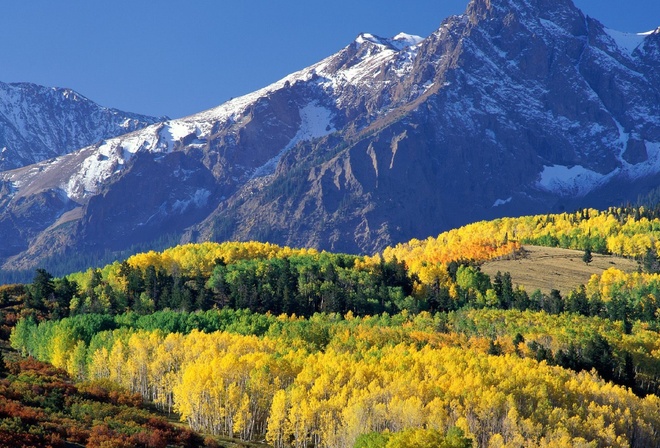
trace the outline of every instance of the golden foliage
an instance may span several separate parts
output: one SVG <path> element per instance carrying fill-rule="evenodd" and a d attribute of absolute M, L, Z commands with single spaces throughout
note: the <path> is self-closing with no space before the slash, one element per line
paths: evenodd
<path fill-rule="evenodd" d="M 655 441 L 655 428 L 660 427 L 660 402 L 655 395 L 640 399 L 627 389 L 603 381 L 594 373 L 577 373 L 518 356 L 509 339 L 500 336 L 503 356 L 487 356 L 488 339 L 447 334 L 442 337 L 433 331 L 422 330 L 425 318 L 432 325 L 431 316 L 422 314 L 403 326 L 391 328 L 370 324 L 368 318 L 351 330 L 339 331 L 325 351 L 309 352 L 295 348 L 284 336 L 259 337 L 194 331 L 187 335 L 140 331 L 116 340 L 110 350 L 100 349 L 91 355 L 91 376 L 112 378 L 164 406 L 172 406 L 193 429 L 250 440 L 263 435 L 276 447 L 284 447 L 289 440 L 293 446 L 351 447 L 359 435 L 375 431 L 397 432 L 410 428 L 432 428 L 444 432 L 456 425 L 479 446 L 505 446 L 522 443 L 532 446 L 565 446 L 593 443 L 610 446 L 642 446 Z M 531 313 L 487 312 L 482 315 L 484 326 L 521 325 L 533 318 Z M 571 325 L 578 330 L 581 317 Z"/>
<path fill-rule="evenodd" d="M 254 242 L 201 243 L 180 245 L 161 252 L 151 252 L 137 254 L 131 257 L 127 261 L 131 266 L 144 268 L 151 266 L 164 269 L 169 273 L 178 273 L 186 275 L 192 275 L 200 273 L 208 278 L 218 259 L 227 264 L 231 264 L 239 260 L 281 258 L 297 255 L 318 253 L 313 249 L 292 249 L 288 247 L 282 247 L 269 243 Z"/>

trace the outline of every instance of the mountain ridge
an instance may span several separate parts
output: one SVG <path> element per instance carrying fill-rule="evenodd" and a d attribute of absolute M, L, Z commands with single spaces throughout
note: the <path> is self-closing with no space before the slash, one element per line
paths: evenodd
<path fill-rule="evenodd" d="M 28 267 L 65 249 L 86 251 L 121 250 L 158 235 L 179 234 L 180 241 L 265 239 L 274 243 L 369 254 L 397 242 L 430 235 L 472 221 L 500 216 L 550 212 L 579 206 L 610 205 L 614 199 L 653 188 L 660 176 L 660 92 L 657 88 L 660 32 L 649 33 L 631 50 L 609 34 L 601 23 L 582 14 L 570 0 L 551 2 L 543 0 L 473 0 L 463 15 L 447 17 L 436 31 L 423 40 L 404 35 L 387 40 L 364 32 L 341 51 L 262 89 L 203 112 L 181 119 L 164 121 L 47 162 L 1 173 L 0 233 L 18 235 L 19 245 L 1 251 L 5 268 Z"/>
<path fill-rule="evenodd" d="M 124 112 L 117 109 L 104 107 L 97 104 L 71 89 L 41 86 L 33 83 L 0 83 L 0 170 L 7 170 L 35 163 L 71 152 L 94 143 L 102 139 L 127 133 L 158 121 L 164 118 Z"/>

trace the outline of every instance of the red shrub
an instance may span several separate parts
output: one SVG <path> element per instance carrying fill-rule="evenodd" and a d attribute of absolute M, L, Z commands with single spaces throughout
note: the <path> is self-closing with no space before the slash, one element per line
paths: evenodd
<path fill-rule="evenodd" d="M 127 437 L 109 429 L 107 425 L 100 425 L 92 427 L 86 446 L 88 448 L 130 448 L 134 446 L 130 442 Z"/>

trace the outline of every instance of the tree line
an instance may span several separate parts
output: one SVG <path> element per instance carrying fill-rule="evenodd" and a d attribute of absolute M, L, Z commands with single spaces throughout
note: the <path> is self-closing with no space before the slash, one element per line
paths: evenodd
<path fill-rule="evenodd" d="M 209 266 L 207 277 L 200 270 L 191 275 L 169 272 L 163 267 L 133 265 L 126 261 L 114 264 L 111 272 L 94 269 L 71 279 L 64 277 L 57 279 L 41 268 L 37 270 L 33 282 L 22 289 L 25 307 L 37 314 L 52 319 L 88 313 L 120 314 L 129 311 L 145 316 L 159 310 L 205 311 L 214 308 L 246 309 L 256 313 L 289 314 L 309 317 L 318 312 L 363 315 L 409 311 L 449 312 L 464 309 L 489 309 L 542 311 L 555 315 L 566 312 L 601 317 L 623 322 L 626 332 L 636 320 L 657 325 L 660 290 L 660 274 L 626 273 L 612 268 L 591 279 L 589 283 L 564 294 L 555 289 L 546 294 L 538 290 L 528 294 L 524 288 L 513 284 L 510 274 L 498 272 L 492 279 L 472 261 L 457 261 L 433 266 L 433 276 L 414 273 L 400 260 L 371 259 L 342 254 L 289 254 L 283 257 L 240 259 L 229 264 L 218 258 L 214 266 Z M 5 287 L 2 300 L 17 300 L 9 296 Z"/>

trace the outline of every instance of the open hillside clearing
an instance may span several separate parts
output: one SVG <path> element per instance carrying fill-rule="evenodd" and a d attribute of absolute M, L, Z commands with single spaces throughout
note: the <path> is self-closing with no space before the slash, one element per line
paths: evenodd
<path fill-rule="evenodd" d="M 521 254 L 515 259 L 503 259 L 486 262 L 481 267 L 482 271 L 493 278 L 498 271 L 511 273 L 513 285 L 521 285 L 529 294 L 539 288 L 543 293 L 548 293 L 553 289 L 557 289 L 564 295 L 581 284 L 586 284 L 593 274 L 600 274 L 605 270 L 613 267 L 626 272 L 633 272 L 640 268 L 637 261 L 631 259 L 610 255 L 592 254 L 593 258 L 592 263 L 586 264 L 583 260 L 584 251 L 558 248 L 525 245 Z"/>

